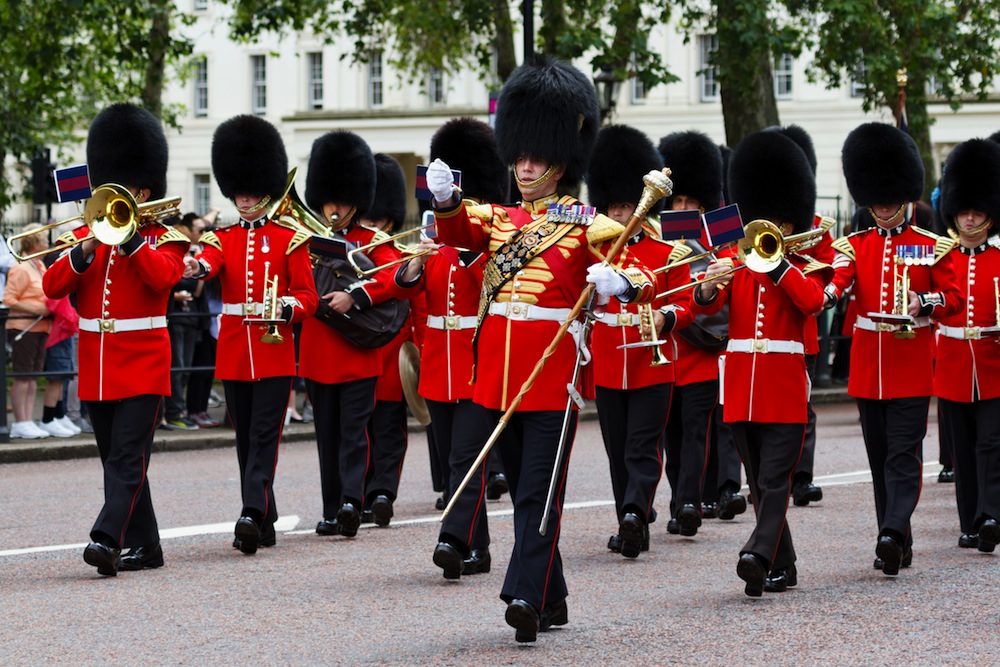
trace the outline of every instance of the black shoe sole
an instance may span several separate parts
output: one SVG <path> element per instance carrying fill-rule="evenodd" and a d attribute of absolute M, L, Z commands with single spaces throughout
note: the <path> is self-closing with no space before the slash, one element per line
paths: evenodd
<path fill-rule="evenodd" d="M 532 611 L 521 605 L 516 605 L 510 604 L 505 613 L 505 620 L 507 624 L 515 629 L 515 640 L 520 643 L 528 643 L 536 641 L 539 628 L 539 619 Z"/>
<path fill-rule="evenodd" d="M 900 569 L 902 558 L 902 550 L 897 543 L 886 540 L 881 540 L 877 543 L 876 550 L 876 555 L 882 562 L 882 570 L 885 575 L 892 576 L 897 575 Z"/>
<path fill-rule="evenodd" d="M 113 559 L 109 561 L 105 553 L 94 549 L 85 548 L 83 556 L 86 563 L 97 568 L 97 571 L 99 575 L 115 577 L 120 567 L 120 560 L 117 567 Z"/>
<path fill-rule="evenodd" d="M 682 508 L 678 513 L 677 520 L 679 524 L 679 531 L 680 535 L 689 537 L 696 535 L 698 529 L 702 523 L 702 519 L 697 510 L 690 510 L 686 511 Z"/>
<path fill-rule="evenodd" d="M 336 520 L 340 528 L 340 535 L 346 537 L 356 537 L 360 524 L 360 514 L 356 511 L 349 511 L 342 509 L 338 512 Z"/>
<path fill-rule="evenodd" d="M 258 549 L 260 541 L 260 533 L 258 528 L 252 524 L 244 523 L 238 523 L 235 528 L 235 540 L 239 542 L 238 550 L 247 555 L 255 554 Z"/>
<path fill-rule="evenodd" d="M 619 535 L 622 541 L 620 551 L 623 556 L 630 559 L 638 557 L 641 551 L 645 530 L 640 520 L 636 517 L 629 515 L 620 523 L 619 530 Z"/>
<path fill-rule="evenodd" d="M 460 553 L 454 548 L 449 549 L 445 548 L 435 548 L 433 555 L 433 563 L 443 570 L 443 577 L 448 580 L 455 580 L 460 579 L 463 573 L 464 565 L 464 561 Z"/>
<path fill-rule="evenodd" d="M 393 506 L 391 502 L 387 500 L 382 501 L 376 500 L 373 504 L 371 509 L 374 519 L 375 525 L 382 527 L 388 526 L 393 516 Z"/>
<path fill-rule="evenodd" d="M 746 582 L 745 589 L 745 595 L 753 597 L 761 597 L 764 589 L 766 574 L 764 567 L 757 559 L 752 556 L 748 558 L 742 556 L 738 562 L 737 571 L 739 578 Z"/>

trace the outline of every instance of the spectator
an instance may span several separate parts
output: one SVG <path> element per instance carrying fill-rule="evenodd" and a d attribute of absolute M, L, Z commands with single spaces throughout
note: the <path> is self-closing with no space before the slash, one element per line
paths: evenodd
<path fill-rule="evenodd" d="M 207 281 L 200 281 L 201 290 L 200 295 L 195 301 L 197 311 L 203 315 L 196 320 L 201 333 L 194 347 L 191 367 L 213 367 L 215 363 L 218 332 L 218 320 L 216 316 L 222 311 L 221 289 L 217 277 Z M 208 410 L 212 390 L 214 374 L 212 370 L 191 372 L 188 379 L 186 400 L 189 418 L 201 428 L 210 428 L 220 426 L 221 422 L 209 415 Z M 209 213 L 193 222 L 192 253 L 200 252 L 201 246 L 198 242 L 202 233 L 216 230 L 214 225 L 219 211 L 213 208 Z"/>
<path fill-rule="evenodd" d="M 72 373 L 75 369 L 75 354 L 74 337 L 78 332 L 79 317 L 68 296 L 57 299 L 46 299 L 47 306 L 53 317 L 50 332 L 45 343 L 44 371 L 55 375 L 48 375 L 43 397 L 43 415 L 40 427 L 51 435 L 59 437 L 69 437 L 81 433 L 83 429 L 74 423 L 66 416 L 63 398 L 65 388 L 72 377 L 64 373 Z"/>
<path fill-rule="evenodd" d="M 38 258 L 12 265 L 9 271 L 3 298 L 3 303 L 10 308 L 10 318 L 6 326 L 8 343 L 11 348 L 13 373 L 37 373 L 42 371 L 45 357 L 45 342 L 52 322 L 45 317 L 49 314 L 42 286 L 42 277 L 45 271 L 44 263 Z M 11 397 L 14 419 L 10 432 L 11 438 L 38 439 L 48 437 L 50 433 L 37 425 L 32 418 L 33 409 L 37 388 L 37 379 L 33 377 L 15 377 L 11 389 Z M 33 234 L 21 239 L 19 249 L 22 255 L 32 254 L 44 249 L 47 244 L 43 235 Z M 24 232 L 40 229 L 41 225 L 33 223 L 26 226 Z"/>
<path fill-rule="evenodd" d="M 183 278 L 174 286 L 167 310 L 168 326 L 172 352 L 171 395 L 166 402 L 165 416 L 167 429 L 193 430 L 200 427 L 189 415 L 187 403 L 185 399 L 185 389 L 191 372 L 184 370 L 192 366 L 195 346 L 201 334 L 200 321 L 195 315 L 198 310 L 197 300 L 201 298 L 204 286 L 202 282 L 191 278 Z M 174 228 L 182 233 L 195 245 L 199 241 L 203 224 L 195 213 L 188 213 L 174 223 Z M 196 237 L 195 230 L 196 225 L 199 230 Z"/>
<path fill-rule="evenodd" d="M 0 235 L 0 295 L 5 288 L 8 270 L 16 263 L 7 244 L 6 238 Z"/>

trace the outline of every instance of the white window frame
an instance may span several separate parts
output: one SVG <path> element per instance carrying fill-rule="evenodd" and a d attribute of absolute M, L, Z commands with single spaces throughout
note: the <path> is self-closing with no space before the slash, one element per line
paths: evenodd
<path fill-rule="evenodd" d="M 200 215 L 204 215 L 210 211 L 211 207 L 212 181 L 210 173 L 197 173 L 193 176 L 194 210 Z"/>
<path fill-rule="evenodd" d="M 319 51 L 307 53 L 307 90 L 308 98 L 307 102 L 310 109 L 322 109 L 324 105 L 324 86 L 323 82 L 324 64 L 323 53 Z"/>
<path fill-rule="evenodd" d="M 719 85 L 716 79 L 716 67 L 710 63 L 710 55 L 718 50 L 718 39 L 715 33 L 700 35 L 698 39 L 700 72 L 698 76 L 700 91 L 700 98 L 702 102 L 718 102 L 720 98 Z"/>
<path fill-rule="evenodd" d="M 208 11 L 208 4 L 209 4 L 208 0 L 193 0 L 193 11 Z"/>
<path fill-rule="evenodd" d="M 648 98 L 648 91 L 644 83 L 639 77 L 632 75 L 629 80 L 630 100 L 630 104 L 637 105 L 645 104 Z M 634 53 L 630 58 L 631 70 L 636 71 L 636 63 Z"/>
<path fill-rule="evenodd" d="M 369 108 L 378 108 L 382 107 L 384 103 L 383 90 L 383 64 L 381 51 L 373 51 L 368 62 L 368 104 Z"/>
<path fill-rule="evenodd" d="M 773 68 L 774 90 L 775 98 L 779 100 L 789 100 L 793 98 L 794 92 L 794 78 L 795 58 L 790 54 L 780 54 L 775 57 Z"/>
<path fill-rule="evenodd" d="M 431 66 L 428 71 L 427 86 L 427 93 L 430 106 L 435 107 L 444 106 L 446 103 L 446 97 L 445 74 L 443 69 L 435 66 Z"/>
<path fill-rule="evenodd" d="M 251 55 L 251 110 L 253 114 L 261 115 L 265 114 L 267 110 L 267 63 L 265 55 Z"/>
<path fill-rule="evenodd" d="M 192 111 L 194 116 L 200 118 L 208 116 L 209 95 L 208 76 L 208 67 L 207 56 L 202 56 L 194 62 L 194 73 L 193 78 L 194 86 Z"/>

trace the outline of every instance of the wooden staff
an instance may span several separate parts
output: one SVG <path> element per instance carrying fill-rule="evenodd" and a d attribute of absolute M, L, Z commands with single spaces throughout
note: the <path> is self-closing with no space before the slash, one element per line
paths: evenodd
<path fill-rule="evenodd" d="M 525 395 L 531 388 L 543 369 L 547 361 L 555 352 L 569 328 L 579 315 L 589 300 L 595 287 L 593 283 L 588 283 L 570 312 L 514 398 L 451 498 L 441 517 L 441 522 L 445 519 L 461 494 L 500 436 Z M 661 171 L 651 171 L 643 178 L 644 188 L 639 203 L 627 223 L 624 230 L 616 240 L 603 264 L 607 265 L 615 260 L 635 229 L 645 217 L 649 209 L 663 197 L 672 193 L 672 183 L 669 178 L 670 172 L 669 168 L 665 168 Z"/>

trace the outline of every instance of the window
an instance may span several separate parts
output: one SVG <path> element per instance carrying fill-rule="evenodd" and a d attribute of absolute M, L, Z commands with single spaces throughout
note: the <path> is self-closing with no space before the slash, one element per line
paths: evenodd
<path fill-rule="evenodd" d="M 716 35 L 712 34 L 699 36 L 700 58 L 701 101 L 706 102 L 719 101 L 719 87 L 716 77 L 716 67 L 711 63 L 718 48 L 718 39 Z"/>
<path fill-rule="evenodd" d="M 206 11 L 208 8 L 208 0 L 194 0 L 193 5 L 193 11 Z"/>
<path fill-rule="evenodd" d="M 368 65 L 369 80 L 368 89 L 368 101 L 369 107 L 374 108 L 381 107 L 383 103 L 383 82 L 382 53 L 377 50 L 371 53 Z"/>
<path fill-rule="evenodd" d="M 630 65 L 632 72 L 630 79 L 630 100 L 632 104 L 641 104 L 645 102 L 648 96 L 648 92 L 642 80 L 635 74 L 637 67 L 634 53 L 630 58 Z"/>
<path fill-rule="evenodd" d="M 201 215 L 208 213 L 211 208 L 211 178 L 209 174 L 194 174 L 194 211 Z"/>
<path fill-rule="evenodd" d="M 206 117 L 208 114 L 208 88 L 207 57 L 203 56 L 196 61 L 194 65 L 194 97 L 193 110 L 195 117 Z"/>
<path fill-rule="evenodd" d="M 854 68 L 851 79 L 850 86 L 850 96 L 853 98 L 859 98 L 864 97 L 867 85 L 865 82 L 867 78 L 867 69 L 863 62 Z"/>
<path fill-rule="evenodd" d="M 312 52 L 307 54 L 307 76 L 308 106 L 312 109 L 322 109 L 324 100 L 323 79 L 323 56 L 322 52 Z"/>
<path fill-rule="evenodd" d="M 266 62 L 265 55 L 255 55 L 251 57 L 252 78 L 251 105 L 252 113 L 260 115 L 266 113 L 267 107 Z"/>
<path fill-rule="evenodd" d="M 793 81 L 794 59 L 790 54 L 782 54 L 775 59 L 773 75 L 774 79 L 774 94 L 777 99 L 791 99 L 793 92 Z"/>
<path fill-rule="evenodd" d="M 444 105 L 445 101 L 444 73 L 442 69 L 433 65 L 429 71 L 427 89 L 431 107 Z"/>

